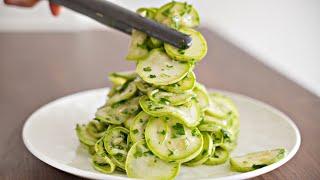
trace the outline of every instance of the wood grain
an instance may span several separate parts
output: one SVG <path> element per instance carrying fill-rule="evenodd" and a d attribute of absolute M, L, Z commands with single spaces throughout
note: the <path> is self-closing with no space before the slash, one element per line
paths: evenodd
<path fill-rule="evenodd" d="M 107 73 L 114 71 L 133 69 L 135 65 L 124 60 L 128 44 L 129 38 L 124 35 L 114 32 L 79 32 L 77 33 L 0 33 L 0 112 L 1 116 L 0 125 L 0 179 L 77 179 L 78 177 L 60 171 L 47 165 L 31 155 L 23 145 L 21 134 L 23 124 L 28 116 L 39 107 L 59 97 L 80 91 L 108 86 Z M 205 59 L 196 67 L 197 80 L 207 85 L 207 87 L 227 90 L 243 94 L 260 100 L 272 105 L 289 115 L 299 127 L 302 135 L 302 144 L 298 153 L 292 160 L 278 169 L 255 179 L 320 179 L 320 144 L 317 139 L 320 135 L 320 98 L 311 93 L 259 62 L 253 57 L 232 45 L 213 32 L 206 29 L 202 29 L 209 43 L 209 52 Z"/>

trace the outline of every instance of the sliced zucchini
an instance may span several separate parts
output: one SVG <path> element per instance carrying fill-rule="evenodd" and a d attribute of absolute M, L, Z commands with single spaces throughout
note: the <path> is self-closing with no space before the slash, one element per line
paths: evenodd
<path fill-rule="evenodd" d="M 140 14 L 142 16 L 150 19 L 154 19 L 154 17 L 157 11 L 157 8 L 138 8 L 136 12 Z"/>
<path fill-rule="evenodd" d="M 204 143 L 203 146 L 201 153 L 196 157 L 190 161 L 185 163 L 188 166 L 195 166 L 200 165 L 207 161 L 211 154 L 213 149 L 213 142 L 211 136 L 208 132 L 203 132 L 202 134 Z"/>
<path fill-rule="evenodd" d="M 110 106 L 104 106 L 98 109 L 98 111 L 96 113 L 96 119 L 99 119 L 100 121 L 118 125 L 124 122 L 131 117 L 136 115 L 140 110 L 139 101 L 140 97 L 136 97 L 126 101 L 122 101 L 118 103 L 116 103 Z"/>
<path fill-rule="evenodd" d="M 148 148 L 145 142 L 143 141 L 139 141 L 133 145 L 128 154 L 128 155 L 125 168 L 127 173 L 128 177 L 133 178 L 151 179 L 160 180 L 164 180 L 164 179 L 168 180 L 173 179 L 178 175 L 180 169 L 180 165 L 181 164 L 172 162 L 170 163 L 160 159 L 154 155 L 153 154 Z"/>
<path fill-rule="evenodd" d="M 217 165 L 225 163 L 229 157 L 229 152 L 222 146 L 216 146 L 213 153 L 211 155 L 208 159 L 204 164 L 209 165 Z"/>
<path fill-rule="evenodd" d="M 276 149 L 270 150 L 257 152 L 251 153 L 241 156 L 231 158 L 230 161 L 231 169 L 235 171 L 242 172 L 246 172 L 255 170 L 269 165 L 279 161 L 279 160 L 283 159 L 286 155 L 286 150 L 282 148 L 278 148 L 280 149 Z"/>
<path fill-rule="evenodd" d="M 169 44 L 165 43 L 164 42 L 164 46 L 165 50 L 170 57 L 175 60 L 184 61 L 188 61 L 197 62 L 203 59 L 207 52 L 207 45 L 206 41 L 200 32 L 197 31 L 190 28 L 180 28 L 179 31 L 192 37 L 192 45 L 187 49 L 179 49 Z"/>
<path fill-rule="evenodd" d="M 125 122 L 123 123 L 125 128 L 130 129 L 130 128 L 133 123 L 135 116 L 133 116 L 129 117 L 127 120 L 123 121 Z"/>
<path fill-rule="evenodd" d="M 198 83 L 196 83 L 195 88 L 194 86 L 193 91 L 196 95 L 196 97 L 198 101 L 201 106 L 202 109 L 206 109 L 209 106 L 210 100 L 209 94 L 207 93 L 206 89 L 202 84 Z"/>
<path fill-rule="evenodd" d="M 168 116 L 166 115 L 172 116 L 176 119 L 178 120 L 185 125 L 189 127 L 196 127 L 200 122 L 202 113 L 201 110 L 200 106 L 195 100 L 191 100 L 191 101 L 183 105 L 179 106 L 173 106 L 154 102 L 147 97 L 148 96 L 142 96 L 140 100 L 140 105 L 143 110 L 144 111 L 149 114 L 153 116 Z"/>
<path fill-rule="evenodd" d="M 193 93 L 189 91 L 182 93 L 176 93 L 168 92 L 157 89 L 156 89 L 152 91 L 149 91 L 147 94 L 150 99 L 155 102 L 159 103 L 170 104 L 176 106 L 184 104 L 190 101 L 194 96 L 194 94 Z"/>
<path fill-rule="evenodd" d="M 137 89 L 143 93 L 147 93 L 147 92 L 155 89 L 151 84 L 147 83 L 139 78 L 140 79 L 135 82 L 136 83 L 136 87 L 139 88 Z"/>
<path fill-rule="evenodd" d="M 154 48 L 158 48 L 162 47 L 163 43 L 163 42 L 155 38 L 151 37 L 150 36 L 150 40 L 152 44 L 153 49 Z"/>
<path fill-rule="evenodd" d="M 86 126 L 86 130 L 88 133 L 89 134 L 93 137 L 97 139 L 101 138 L 104 134 L 107 129 L 107 125 L 104 123 L 94 120 L 90 121 Z"/>
<path fill-rule="evenodd" d="M 107 100 L 107 105 L 111 105 L 118 102 L 129 99 L 130 98 L 134 96 L 137 91 L 136 84 L 132 82 L 128 84 L 126 88 L 118 93 L 115 94 Z"/>
<path fill-rule="evenodd" d="M 190 5 L 186 3 L 178 2 L 173 1 L 173 2 L 166 4 L 159 8 L 155 16 L 155 20 L 161 23 L 169 26 L 173 28 L 186 27 L 195 27 L 199 25 L 200 21 L 200 19 L 197 11 Z"/>
<path fill-rule="evenodd" d="M 116 167 L 115 165 L 110 159 L 107 155 L 107 154 L 103 153 L 105 154 L 96 154 L 92 156 L 92 165 L 94 169 L 103 173 L 107 173 L 108 174 L 113 173 Z"/>
<path fill-rule="evenodd" d="M 233 119 L 236 117 L 230 116 L 232 115 L 226 117 L 226 118 L 221 119 L 214 116 L 212 116 L 207 113 L 205 113 L 204 117 L 204 121 L 202 122 L 209 124 L 215 125 L 219 127 L 227 128 L 231 128 L 233 123 Z"/>
<path fill-rule="evenodd" d="M 128 81 L 134 80 L 137 76 L 137 74 L 135 72 L 131 71 L 126 71 L 124 72 L 114 72 L 108 75 L 109 80 L 116 86 L 119 86 L 124 84 Z"/>
<path fill-rule="evenodd" d="M 127 57 L 125 58 L 128 60 L 138 61 L 143 59 L 147 57 L 149 53 L 149 50 L 146 44 L 148 37 L 146 34 L 137 30 L 132 30 L 131 39 L 131 40 Z"/>
<path fill-rule="evenodd" d="M 134 143 L 145 139 L 145 128 L 147 123 L 150 118 L 150 115 L 142 111 L 134 118 L 134 119 L 133 123 L 130 129 L 130 136 L 132 140 Z"/>
<path fill-rule="evenodd" d="M 220 118 L 225 118 L 232 113 L 237 117 L 239 116 L 239 114 L 235 105 L 231 99 L 225 96 L 218 93 L 210 93 L 210 96 L 211 100 L 210 105 L 206 112 L 210 115 Z"/>
<path fill-rule="evenodd" d="M 76 132 L 79 139 L 81 143 L 83 143 L 85 145 L 90 146 L 94 146 L 96 142 L 98 139 L 96 138 L 90 134 L 88 132 L 86 129 L 86 125 L 81 125 L 77 124 L 76 127 Z"/>
<path fill-rule="evenodd" d="M 119 126 L 110 129 L 107 131 L 103 139 L 103 142 L 105 149 L 111 157 L 111 160 L 119 167 L 123 169 L 124 169 L 124 166 L 127 154 L 129 149 L 127 141 L 128 136 L 129 132 L 128 129 Z"/>
<path fill-rule="evenodd" d="M 85 144 L 80 141 L 80 146 L 87 150 L 89 153 L 90 154 L 92 155 L 95 154 L 94 146 L 89 146 Z"/>
<path fill-rule="evenodd" d="M 203 140 L 202 136 L 200 132 L 197 128 L 189 128 L 185 126 L 178 121 L 172 116 L 164 116 L 162 117 L 157 117 L 151 118 L 147 124 L 145 132 L 145 136 L 147 144 L 151 151 L 161 159 L 168 161 L 182 162 L 186 162 L 194 158 L 201 152 L 203 144 Z"/>
<path fill-rule="evenodd" d="M 180 93 L 191 90 L 194 88 L 196 80 L 196 77 L 193 71 L 190 71 L 182 80 L 176 83 L 165 86 L 159 86 L 159 88 L 170 92 L 176 93 Z"/>
<path fill-rule="evenodd" d="M 107 153 L 104 147 L 103 137 L 99 139 L 96 143 L 94 147 L 95 153 L 96 154 L 101 155 Z"/>
<path fill-rule="evenodd" d="M 142 79 L 148 83 L 156 85 L 167 85 L 175 83 L 179 81 L 185 77 L 187 75 L 191 68 L 191 64 L 172 60 L 163 51 L 159 49 L 153 49 L 150 53 L 148 57 L 142 61 L 139 61 L 137 65 L 136 71 Z"/>

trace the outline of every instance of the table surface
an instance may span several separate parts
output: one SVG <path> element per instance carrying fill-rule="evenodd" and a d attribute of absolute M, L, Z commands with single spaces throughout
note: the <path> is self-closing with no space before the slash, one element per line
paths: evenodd
<path fill-rule="evenodd" d="M 79 178 L 56 169 L 42 162 L 35 157 L 24 147 L 21 135 L 23 125 L 28 116 L 39 107 L 57 98 L 80 91 L 108 86 L 107 72 L 133 69 L 135 65 L 124 60 L 129 40 L 127 36 L 114 32 L 77 32 L 75 33 L 0 33 L 0 112 L 1 116 L 0 125 L 0 179 L 74 179 Z M 300 130 L 302 137 L 302 143 L 300 149 L 294 158 L 278 169 L 256 178 L 259 179 L 318 179 L 320 175 L 320 142 L 314 139 L 320 137 L 320 98 L 309 92 L 283 76 L 259 62 L 253 57 L 226 41 L 214 32 L 207 29 L 201 29 L 208 41 L 209 51 L 206 57 L 196 68 L 197 80 L 203 83 L 208 87 L 221 89 L 243 94 L 265 102 L 281 110 L 292 118 Z"/>

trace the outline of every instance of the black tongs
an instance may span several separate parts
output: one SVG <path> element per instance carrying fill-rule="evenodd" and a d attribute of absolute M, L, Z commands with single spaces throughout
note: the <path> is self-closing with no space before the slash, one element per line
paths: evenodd
<path fill-rule="evenodd" d="M 185 49 L 190 47 L 192 41 L 191 37 L 166 26 L 141 16 L 139 14 L 124 8 L 112 3 L 105 0 L 49 0 L 52 2 L 64 6 L 77 12 L 90 17 L 103 24 L 121 31 L 127 34 L 131 34 L 133 28 L 143 32 L 152 37 L 156 38 L 174 46 L 181 49 Z"/>

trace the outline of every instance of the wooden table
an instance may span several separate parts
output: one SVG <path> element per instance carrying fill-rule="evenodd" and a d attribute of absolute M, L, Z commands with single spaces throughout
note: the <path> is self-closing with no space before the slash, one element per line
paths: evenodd
<path fill-rule="evenodd" d="M 77 178 L 54 168 L 42 162 L 28 152 L 23 144 L 21 136 L 22 127 L 27 117 L 39 107 L 57 98 L 80 91 L 108 86 L 107 73 L 114 71 L 133 69 L 135 65 L 124 60 L 128 44 L 129 38 L 115 32 L 79 32 L 77 33 L 0 33 L 0 113 L 1 117 L 0 126 L 0 179 L 73 179 Z M 289 115 L 296 123 L 302 133 L 302 144 L 298 153 L 292 160 L 278 169 L 257 178 L 258 179 L 320 179 L 320 144 L 318 139 L 320 135 L 320 99 L 316 96 L 278 73 L 259 62 L 253 57 L 229 43 L 210 30 L 203 29 L 209 45 L 209 52 L 207 56 L 196 68 L 197 79 L 211 88 L 218 88 L 244 94 L 268 103 Z"/>

